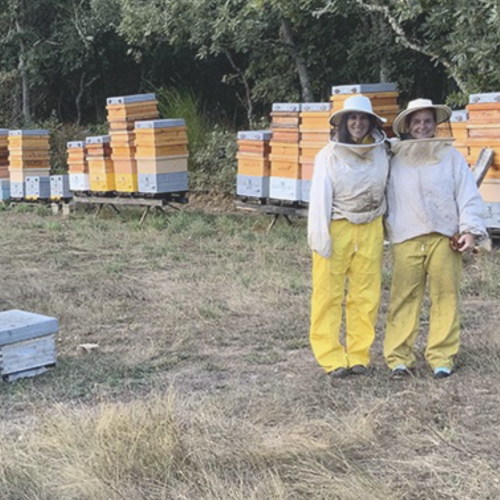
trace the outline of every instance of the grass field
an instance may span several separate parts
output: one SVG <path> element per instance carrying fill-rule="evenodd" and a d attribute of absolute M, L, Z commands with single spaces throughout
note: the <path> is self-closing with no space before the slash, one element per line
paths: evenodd
<path fill-rule="evenodd" d="M 304 220 L 289 227 L 281 221 L 267 234 L 268 218 L 198 209 L 194 203 L 181 211 L 149 218 L 139 227 L 140 211 L 126 211 L 123 218 L 105 210 L 100 219 L 81 211 L 66 219 L 50 215 L 43 207 L 30 209 L 22 205 L 0 212 L 0 310 L 19 308 L 59 318 L 58 366 L 43 376 L 10 384 L 0 382 L 0 500 L 229 500 L 500 499 L 500 252 L 496 251 L 465 257 L 462 305 L 462 345 L 456 373 L 448 380 L 435 381 L 422 360 L 414 380 L 390 381 L 381 350 L 391 273 L 389 250 L 384 264 L 383 297 L 370 377 L 341 379 L 333 387 L 317 366 L 308 346 L 310 256 L 306 245 Z M 418 351 L 421 357 L 428 317 L 423 313 Z M 78 345 L 97 342 L 99 348 L 86 354 Z"/>

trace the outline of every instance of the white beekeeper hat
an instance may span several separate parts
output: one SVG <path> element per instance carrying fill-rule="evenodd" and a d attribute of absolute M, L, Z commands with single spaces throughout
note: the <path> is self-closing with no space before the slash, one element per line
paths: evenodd
<path fill-rule="evenodd" d="M 398 137 L 399 137 L 406 132 L 406 118 L 413 113 L 419 111 L 426 109 L 434 109 L 436 116 L 436 124 L 439 124 L 449 120 L 452 113 L 451 109 L 445 105 L 436 105 L 429 99 L 416 99 L 409 102 L 406 110 L 402 111 L 396 118 L 393 124 L 393 130 Z"/>
<path fill-rule="evenodd" d="M 385 123 L 387 120 L 381 117 L 374 113 L 370 99 L 368 97 L 361 95 L 355 95 L 345 100 L 343 109 L 337 111 L 331 115 L 330 120 L 330 124 L 334 126 L 338 126 L 342 117 L 345 113 L 356 112 L 362 112 L 375 117 L 381 124 Z"/>

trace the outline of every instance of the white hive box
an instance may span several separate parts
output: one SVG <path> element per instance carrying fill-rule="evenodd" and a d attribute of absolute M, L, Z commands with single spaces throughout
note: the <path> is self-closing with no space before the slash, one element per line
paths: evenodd
<path fill-rule="evenodd" d="M 69 175 L 65 174 L 66 175 L 54 175 L 50 176 L 50 198 L 55 200 L 62 199 L 67 199 L 72 197 L 69 184 Z"/>
<path fill-rule="evenodd" d="M 58 320 L 51 317 L 19 310 L 12 310 L 0 312 L 0 374 L 4 380 L 10 381 L 43 373 L 49 367 L 56 364 L 55 342 L 55 335 L 58 331 Z"/>
<path fill-rule="evenodd" d="M 270 182 L 270 177 L 264 176 L 253 176 L 238 174 L 237 177 L 237 186 L 236 191 L 238 196 L 245 196 L 261 198 L 269 198 Z"/>
<path fill-rule="evenodd" d="M 10 185 L 10 197 L 14 199 L 23 199 L 25 195 L 25 182 L 11 182 Z"/>
<path fill-rule="evenodd" d="M 26 199 L 50 199 L 50 176 L 27 176 L 25 183 L 25 195 Z"/>
<path fill-rule="evenodd" d="M 294 179 L 278 177 L 270 177 L 270 193 L 269 197 L 273 199 L 285 200 L 292 201 L 300 201 L 302 196 L 301 187 L 302 183 L 300 179 Z"/>
<path fill-rule="evenodd" d="M 69 173 L 69 186 L 71 191 L 90 191 L 90 178 L 89 174 L 85 173 Z"/>

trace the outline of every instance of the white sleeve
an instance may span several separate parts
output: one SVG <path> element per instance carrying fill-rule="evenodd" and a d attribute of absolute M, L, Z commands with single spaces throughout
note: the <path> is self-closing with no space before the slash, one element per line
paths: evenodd
<path fill-rule="evenodd" d="M 460 233 L 470 233 L 476 236 L 480 240 L 489 237 L 485 225 L 485 208 L 474 177 L 463 156 L 457 152 L 453 159 L 454 163 L 455 177 L 455 195 L 459 213 L 459 227 Z"/>
<path fill-rule="evenodd" d="M 320 255 L 325 258 L 329 258 L 331 254 L 331 248 L 332 244 L 330 234 L 330 225 L 332 213 L 332 205 L 333 187 L 331 179 L 329 175 L 326 160 L 326 155 L 324 151 L 320 151 L 316 157 L 312 181 L 311 185 L 308 218 L 308 243 L 311 249 Z"/>

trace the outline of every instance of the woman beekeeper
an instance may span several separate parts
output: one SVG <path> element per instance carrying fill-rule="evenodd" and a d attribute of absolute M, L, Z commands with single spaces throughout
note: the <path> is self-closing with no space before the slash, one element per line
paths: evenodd
<path fill-rule="evenodd" d="M 316 156 L 311 189 L 308 219 L 308 243 L 313 252 L 313 283 L 310 337 L 312 349 L 319 364 L 331 377 L 340 378 L 350 374 L 365 374 L 370 361 L 370 349 L 375 336 L 375 323 L 379 306 L 384 235 L 382 217 L 386 210 L 385 191 L 389 166 L 386 145 L 386 136 L 381 127 L 385 120 L 374 113 L 369 98 L 359 95 L 346 99 L 343 109 L 334 113 L 329 121 L 334 128 L 333 139 Z M 344 348 L 339 339 L 346 280 L 348 284 L 346 304 L 346 340 Z"/>
<path fill-rule="evenodd" d="M 454 357 L 459 349 L 459 321 L 458 312 L 461 275 L 461 253 L 474 246 L 475 240 L 487 237 L 483 214 L 482 201 L 472 174 L 463 156 L 453 146 L 449 123 L 451 111 L 447 106 L 434 104 L 425 98 L 409 102 L 407 109 L 399 114 L 393 125 L 393 130 L 402 141 L 392 145 L 391 172 L 387 190 L 388 210 L 386 225 L 389 238 L 394 245 L 394 269 L 384 349 L 386 361 L 394 377 L 404 377 L 415 364 L 414 344 L 419 328 L 419 319 L 426 282 L 429 281 L 430 309 L 429 332 L 425 356 L 436 378 L 444 378 L 452 374 Z"/>

